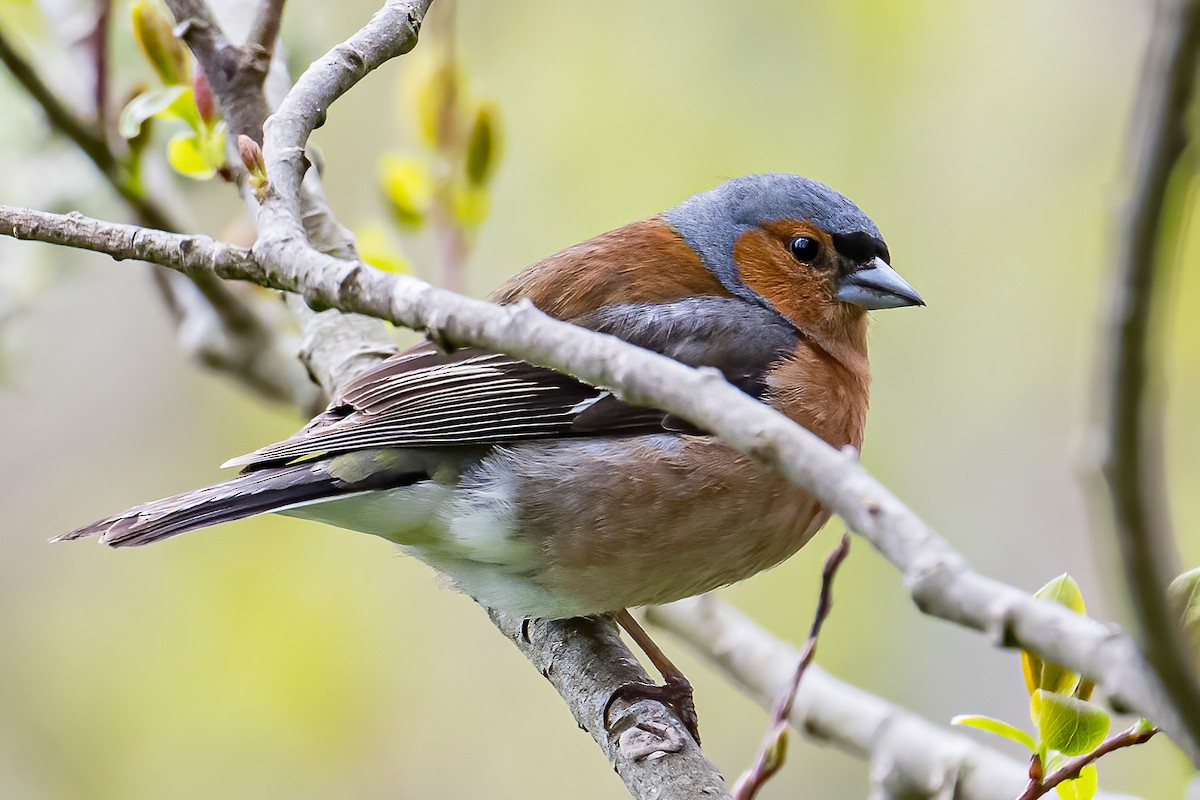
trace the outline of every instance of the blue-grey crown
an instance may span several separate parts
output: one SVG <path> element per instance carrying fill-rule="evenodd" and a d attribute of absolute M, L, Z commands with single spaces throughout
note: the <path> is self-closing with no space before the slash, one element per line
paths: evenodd
<path fill-rule="evenodd" d="M 762 173 L 731 179 L 710 190 L 692 196 L 662 214 L 663 220 L 686 240 L 727 289 L 735 294 L 757 301 L 762 300 L 740 281 L 733 259 L 733 244 L 746 231 L 765 222 L 787 219 L 808 221 L 833 234 L 865 233 L 883 239 L 874 222 L 846 197 L 824 184 L 798 175 L 779 173 Z"/>

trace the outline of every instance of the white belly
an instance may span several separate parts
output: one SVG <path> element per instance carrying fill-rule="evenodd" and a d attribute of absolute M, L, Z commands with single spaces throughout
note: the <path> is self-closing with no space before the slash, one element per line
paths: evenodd
<path fill-rule="evenodd" d="M 277 512 L 382 537 L 451 578 L 455 587 L 488 606 L 539 618 L 564 618 L 589 612 L 567 598 L 552 593 L 535 583 L 540 565 L 539 550 L 517 532 L 513 517 L 512 499 L 502 481 L 494 480 L 456 488 L 428 481 L 390 490 L 363 492 L 334 499 L 300 504 Z"/>

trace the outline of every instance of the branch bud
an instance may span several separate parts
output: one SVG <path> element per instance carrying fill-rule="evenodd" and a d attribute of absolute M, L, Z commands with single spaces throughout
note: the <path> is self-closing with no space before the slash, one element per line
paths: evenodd
<path fill-rule="evenodd" d="M 254 190 L 257 199 L 261 202 L 265 199 L 268 182 L 264 156 L 260 146 L 253 138 L 241 133 L 237 138 L 237 149 L 241 160 L 247 171 L 250 184 Z"/>
<path fill-rule="evenodd" d="M 193 95 L 197 110 L 202 121 L 207 125 L 211 126 L 220 118 L 217 109 L 211 86 L 203 69 L 198 64 L 194 70 L 193 83 Z"/>

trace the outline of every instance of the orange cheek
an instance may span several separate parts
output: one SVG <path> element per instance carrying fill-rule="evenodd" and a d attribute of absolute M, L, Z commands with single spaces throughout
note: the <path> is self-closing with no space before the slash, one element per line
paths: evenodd
<path fill-rule="evenodd" d="M 824 272 L 797 263 L 781 244 L 781 237 L 759 228 L 753 228 L 740 236 L 734 246 L 734 255 L 743 283 L 766 299 L 784 316 L 799 324 L 811 321 L 833 300 Z M 793 235 L 814 235 L 806 230 Z"/>

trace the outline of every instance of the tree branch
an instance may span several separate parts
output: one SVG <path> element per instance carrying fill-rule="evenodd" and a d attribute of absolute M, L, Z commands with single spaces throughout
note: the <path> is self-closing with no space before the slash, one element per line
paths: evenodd
<path fill-rule="evenodd" d="M 204 271 L 193 272 L 190 280 L 169 273 L 163 274 L 155 267 L 154 279 L 175 322 L 181 347 L 191 356 L 210 367 L 229 374 L 267 399 L 311 407 L 317 392 L 295 363 L 293 344 L 283 337 L 219 280 Z M 113 153 L 102 130 L 79 119 L 41 79 L 36 70 L 0 31 L 0 60 L 41 107 L 52 127 L 65 135 L 87 156 L 144 226 L 164 230 L 181 229 L 166 209 L 145 194 Z"/>
<path fill-rule="evenodd" d="M 332 102 L 375 67 L 411 48 L 428 0 L 390 1 L 363 29 L 308 68 L 266 127 L 264 148 L 270 182 L 267 200 L 259 214 L 260 239 L 251 253 L 201 237 L 150 235 L 84 220 L 18 212 L 24 216 L 0 233 L 78 245 L 58 224 L 69 221 L 68 228 L 89 224 L 102 240 L 95 248 L 119 257 L 151 253 L 177 269 L 208 272 L 302 294 L 311 306 L 363 313 L 429 332 L 438 341 L 488 346 L 611 388 L 629 402 L 656 406 L 694 421 L 806 488 L 843 517 L 903 572 L 915 599 L 922 610 L 991 634 L 996 644 L 1019 645 L 1098 681 L 1120 705 L 1140 711 L 1174 733 L 1182 727 L 1131 643 L 1107 627 L 979 575 L 953 549 L 856 463 L 782 416 L 731 387 L 713 370 L 697 370 L 607 337 L 550 319 L 526 303 L 503 308 L 449 294 L 409 277 L 382 273 L 354 259 L 334 257 L 312 248 L 303 225 L 301 181 L 308 166 L 303 147 Z M 551 644 L 525 653 L 532 659 L 553 655 Z M 561 677 L 561 691 L 566 697 L 578 676 Z M 594 728 L 596 714 L 580 704 L 577 718 L 591 718 Z M 569 647 L 589 646 L 596 636 L 591 633 Z M 1186 737 L 1179 737 L 1195 760 L 1198 752 Z M 9 222 L 14 209 L 0 209 L 0 218 Z M 173 8 L 205 5 L 175 0 Z"/>
<path fill-rule="evenodd" d="M 285 0 L 261 0 L 243 49 L 248 54 L 252 54 L 252 59 L 262 65 L 261 74 L 265 79 L 280 31 Z"/>
<path fill-rule="evenodd" d="M 427 332 L 438 341 L 496 349 L 610 389 L 630 403 L 663 408 L 719 435 L 729 445 L 753 457 L 814 494 L 903 571 L 915 601 L 923 611 L 990 634 L 994 645 L 1023 647 L 1096 681 L 1119 707 L 1149 717 L 1167 731 L 1181 725 L 1131 641 L 1104 624 L 980 575 L 951 547 L 850 456 L 832 448 L 810 432 L 727 383 L 718 371 L 693 368 L 610 337 L 550 318 L 528 303 L 500 306 L 455 295 L 408 276 L 381 272 L 361 262 L 343 261 L 312 250 L 302 239 L 281 242 L 261 239 L 251 253 L 201 236 L 183 236 L 94 221 L 78 215 L 57 215 L 0 206 L 0 234 L 92 249 L 121 258 L 143 258 L 185 271 L 211 270 L 217 275 L 301 294 L 311 306 L 366 314 Z"/>
<path fill-rule="evenodd" d="M 205 73 L 222 76 L 212 89 L 223 109 L 234 140 L 244 134 L 261 143 L 263 122 L 271 112 L 262 76 L 248 75 L 240 68 L 246 53 L 230 44 L 207 3 L 202 0 L 167 0 L 173 14 L 179 19 L 186 20 L 185 39 Z M 299 355 L 313 380 L 322 390 L 321 395 L 328 396 L 339 386 L 394 351 L 395 347 L 386 329 L 379 321 L 356 315 L 347 315 L 333 309 L 318 315 L 297 299 L 291 299 L 288 306 L 300 325 L 302 338 Z M 315 169 L 304 177 L 300 198 L 302 227 L 309 243 L 319 251 L 341 259 L 357 259 L 352 236 L 332 215 Z M 283 3 L 279 0 L 264 0 L 248 39 L 247 49 L 271 22 L 266 17 L 274 13 L 282 14 Z M 250 206 L 257 207 L 256 201 L 249 197 Z M 301 406 L 306 412 L 320 410 Z"/>
<path fill-rule="evenodd" d="M 80 120 L 77 116 L 42 79 L 33 65 L 20 54 L 13 43 L 0 27 L 0 60 L 21 86 L 41 108 L 52 128 L 62 133 L 80 149 L 106 177 L 115 174 L 118 165 L 103 134 L 99 129 Z M 165 216 L 156 208 L 149 208 L 142 223 L 152 227 L 170 228 Z M 132 200 L 114 183 L 114 188 L 128 201 Z"/>
<path fill-rule="evenodd" d="M 614 739 L 600 722 L 602 709 L 613 692 L 623 684 L 652 682 L 622 643 L 610 621 L 575 621 L 538 623 L 535 627 L 540 636 L 529 636 L 530 627 L 521 621 L 488 609 L 492 621 L 557 689 L 579 724 L 589 730 L 635 797 L 652 797 L 670 800 L 706 796 L 727 796 L 718 770 L 707 761 L 681 723 L 658 703 L 641 702 L 624 709 L 618 723 L 622 730 Z M 331 310 L 315 313 L 298 298 L 289 303 L 305 334 L 301 355 L 316 380 L 330 392 L 396 349 L 380 323 L 368 317 Z M 308 171 L 298 189 L 299 231 L 306 250 L 341 259 L 358 260 L 351 237 L 330 213 L 315 171 Z M 234 131 L 260 138 L 256 127 L 267 114 L 268 105 L 261 81 L 247 81 L 234 75 L 212 86 Z M 174 13 L 199 22 L 185 36 L 205 71 L 221 74 L 230 51 L 223 34 L 204 3 L 171 3 Z M 189 268 L 210 267 L 233 278 L 245 267 L 246 251 L 203 240 L 177 248 L 156 238 L 145 245 Z M 259 218 L 260 233 L 269 230 Z M 416 25 L 408 33 L 415 39 Z M 418 11 L 423 15 L 427 2 Z"/>
<path fill-rule="evenodd" d="M 249 136 L 257 142 L 262 143 L 262 126 L 270 111 L 263 88 L 264 80 L 269 68 L 273 47 L 269 50 L 257 46 L 240 47 L 232 43 L 226 36 L 207 2 L 203 0 L 165 0 L 177 22 L 176 33 L 188 46 L 204 71 L 230 130 L 232 141 L 240 134 Z M 276 6 L 281 15 L 283 3 L 266 0 L 267 5 Z M 256 23 L 267 13 L 261 6 Z M 263 29 L 255 29 L 250 35 L 263 35 Z M 269 18 L 262 23 L 269 25 Z"/>
<path fill-rule="evenodd" d="M 97 130 L 106 136 L 108 121 L 109 66 L 109 40 L 112 9 L 112 0 L 96 0 L 96 14 L 93 27 L 88 36 L 93 68 L 93 103 Z"/>
<path fill-rule="evenodd" d="M 1105 755 L 1118 749 L 1144 743 L 1158 733 L 1157 729 L 1140 721 L 1128 728 L 1108 738 L 1090 752 L 1073 758 L 1057 770 L 1040 780 L 1031 779 L 1026 789 L 1016 800 L 1035 800 L 1047 794 L 1061 783 L 1078 778 L 1081 771 Z"/>
<path fill-rule="evenodd" d="M 606 617 L 532 622 L 488 608 L 491 621 L 520 650 L 560 694 L 580 727 L 590 734 L 621 777 L 633 797 L 660 800 L 693 800 L 697 798 L 729 798 L 719 772 L 704 756 L 699 746 L 673 713 L 655 701 L 641 700 L 621 709 L 609 733 L 601 722 L 606 701 L 622 685 L 654 683 L 621 641 L 615 622 Z"/>
<path fill-rule="evenodd" d="M 1152 333 L 1157 290 L 1170 268 L 1162 254 L 1163 220 L 1169 181 L 1188 143 L 1189 127 L 1187 112 L 1193 100 L 1200 39 L 1200 4 L 1193 0 L 1166 0 L 1158 4 L 1146 56 L 1126 159 L 1134 177 L 1130 197 L 1117 222 L 1112 269 L 1115 284 L 1105 368 L 1108 406 L 1103 424 L 1108 444 L 1100 466 L 1109 488 L 1113 527 L 1128 597 L 1136 620 L 1141 647 L 1183 721 L 1193 749 L 1200 746 L 1200 688 L 1180 625 L 1167 600 L 1166 586 L 1180 570 L 1171 530 L 1162 461 L 1161 393 L 1149 378 L 1160 367 L 1159 344 Z"/>
<path fill-rule="evenodd" d="M 1013 800 L 1028 784 L 1027 765 L 836 678 L 816 665 L 809 666 L 788 717 L 791 726 L 802 734 L 870 762 L 874 797 L 937 798 L 941 800 Z M 773 636 L 745 615 L 713 596 L 706 595 L 646 610 L 646 620 L 684 641 L 763 707 L 770 709 L 782 689 L 793 679 L 798 653 L 791 645 Z M 1117 800 L 1117 796 L 1100 792 L 1099 800 Z"/>
<path fill-rule="evenodd" d="M 1137 709 L 1169 733 L 1183 734 L 1182 722 L 1161 694 L 1131 642 L 1105 626 L 971 571 L 964 558 L 858 464 L 785 417 L 744 395 L 713 370 L 693 370 L 673 361 L 548 318 L 528 304 L 499 308 L 444 292 L 408 276 L 386 275 L 360 262 L 338 261 L 308 247 L 299 220 L 300 183 L 308 164 L 303 146 L 332 103 L 371 70 L 411 48 L 427 3 L 390 0 L 364 28 L 308 67 L 264 130 L 264 150 L 270 187 L 259 217 L 260 238 L 254 252 L 272 283 L 301 293 L 317 308 L 334 307 L 385 318 L 428 333 L 438 340 L 488 346 L 569 373 L 591 384 L 613 387 L 626 402 L 663 408 L 720 435 L 729 445 L 774 468 L 839 514 L 902 572 L 921 610 L 990 634 L 997 644 L 1023 647 L 1096 680 L 1120 706 Z M 1177 735 L 1194 763 L 1200 765 L 1200 747 L 1187 736 Z"/>

